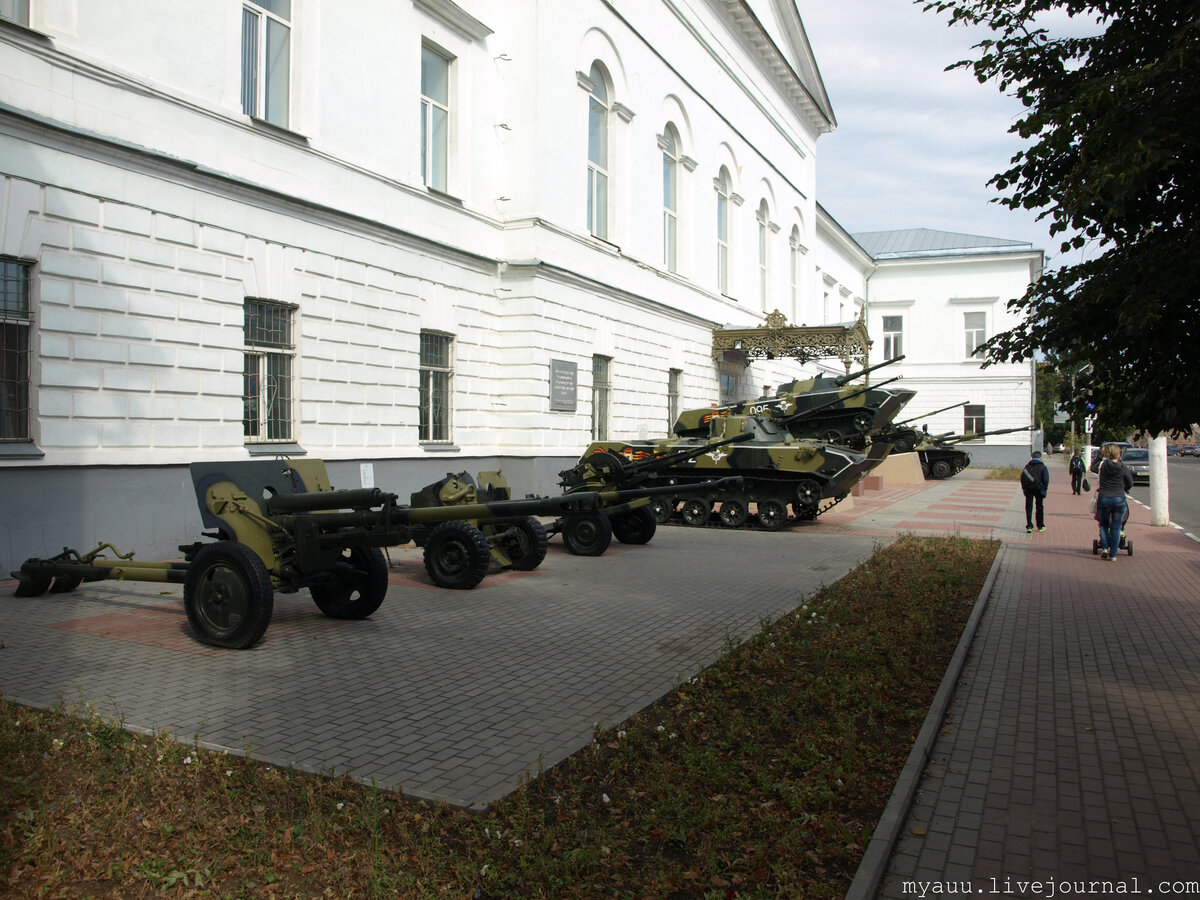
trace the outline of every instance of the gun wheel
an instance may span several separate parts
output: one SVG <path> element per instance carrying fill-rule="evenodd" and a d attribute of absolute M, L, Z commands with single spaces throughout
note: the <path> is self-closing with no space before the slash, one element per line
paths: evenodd
<path fill-rule="evenodd" d="M 449 521 L 438 524 L 431 532 L 425 546 L 424 563 L 427 574 L 437 586 L 453 589 L 471 589 L 478 585 L 486 575 L 490 562 L 490 551 L 486 539 L 480 530 L 469 523 L 458 521 Z"/>
<path fill-rule="evenodd" d="M 648 543 L 656 532 L 658 522 L 655 513 L 650 506 L 645 506 L 611 518 L 612 532 L 619 542 L 632 545 L 639 545 Z"/>
<path fill-rule="evenodd" d="M 730 528 L 740 528 L 747 522 L 749 515 L 748 501 L 741 496 L 725 498 L 721 500 L 718 516 L 723 526 Z"/>
<path fill-rule="evenodd" d="M 930 474 L 935 479 L 945 479 L 955 474 L 955 470 L 951 464 L 944 460 L 938 460 L 933 462 L 930 468 Z"/>
<path fill-rule="evenodd" d="M 711 517 L 712 505 L 705 498 L 694 497 L 685 500 L 681 513 L 684 522 L 691 526 L 702 526 L 708 524 Z"/>
<path fill-rule="evenodd" d="M 678 502 L 677 498 L 671 497 L 655 497 L 651 503 L 651 507 L 655 520 L 657 524 L 666 524 L 673 515 L 676 509 Z"/>
<path fill-rule="evenodd" d="M 56 575 L 53 583 L 50 589 L 50 593 L 64 593 L 73 591 L 84 581 L 83 576 L 79 575 Z"/>
<path fill-rule="evenodd" d="M 788 519 L 787 506 L 782 500 L 772 498 L 757 502 L 757 512 L 759 524 L 763 529 L 773 531 L 782 528 Z"/>
<path fill-rule="evenodd" d="M 502 531 L 497 528 L 497 533 L 494 539 L 503 553 L 508 557 L 512 570 L 529 571 L 536 569 L 543 562 L 547 552 L 547 536 L 545 527 L 537 518 L 532 516 L 522 520 L 510 523 L 508 527 Z M 491 541 L 492 535 L 485 532 Z"/>
<path fill-rule="evenodd" d="M 588 512 L 567 516 L 564 521 L 562 531 L 563 543 L 571 554 L 586 556 L 598 556 L 603 554 L 609 547 L 613 533 L 612 525 L 608 516 L 602 512 Z"/>
<path fill-rule="evenodd" d="M 215 646 L 233 649 L 244 649 L 257 643 L 264 634 L 272 616 L 274 589 L 262 559 L 245 545 L 228 540 L 206 545 L 199 550 L 188 567 L 184 588 L 184 606 L 189 623 L 201 642 Z"/>
<path fill-rule="evenodd" d="M 382 551 L 375 547 L 355 547 L 342 550 L 342 559 L 331 568 L 332 581 L 310 586 L 310 593 L 318 608 L 328 617 L 340 619 L 364 619 L 376 611 L 385 597 L 388 585 L 388 574 L 387 563 Z"/>

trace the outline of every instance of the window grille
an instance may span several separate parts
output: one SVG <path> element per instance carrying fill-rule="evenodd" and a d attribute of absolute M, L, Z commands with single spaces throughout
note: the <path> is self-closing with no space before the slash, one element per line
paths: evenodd
<path fill-rule="evenodd" d="M 294 344 L 293 339 L 294 308 L 283 304 L 257 299 L 246 299 L 244 306 L 244 352 L 243 431 L 247 443 L 294 440 L 292 417 Z"/>
<path fill-rule="evenodd" d="M 423 331 L 420 335 L 420 399 L 419 440 L 430 442 L 446 442 L 450 440 L 451 387 L 453 370 L 452 361 L 453 337 L 446 335 Z"/>
<path fill-rule="evenodd" d="M 0 259 L 0 441 L 30 441 L 30 334 L 32 322 L 29 298 L 29 265 L 14 260 Z"/>

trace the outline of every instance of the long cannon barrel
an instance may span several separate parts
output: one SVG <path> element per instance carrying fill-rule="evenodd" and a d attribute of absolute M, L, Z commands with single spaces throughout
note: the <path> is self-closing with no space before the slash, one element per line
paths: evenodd
<path fill-rule="evenodd" d="M 569 491 L 575 490 L 590 489 L 597 483 L 614 484 L 633 484 L 663 469 L 702 455 L 727 444 L 751 440 L 754 434 L 743 432 L 732 436 L 718 439 L 703 444 L 653 456 L 643 460 L 630 461 L 620 456 L 620 464 L 609 454 L 593 454 L 601 458 L 594 462 L 592 456 L 586 457 L 573 468 L 560 472 L 560 484 Z"/>
<path fill-rule="evenodd" d="M 871 366 L 866 367 L 853 373 L 848 373 L 844 375 L 834 377 L 834 381 L 838 386 L 842 386 L 858 378 L 869 374 L 877 370 L 901 361 L 905 358 L 905 355 L 900 355 L 893 358 Z"/>
<path fill-rule="evenodd" d="M 964 401 L 946 407 L 898 422 L 894 423 L 895 426 L 901 426 L 944 412 L 967 405 L 970 401 Z"/>
<path fill-rule="evenodd" d="M 702 455 L 722 446 L 751 439 L 754 436 L 750 433 L 739 433 L 732 436 L 714 440 L 698 447 L 684 449 L 629 463 L 623 471 L 625 481 L 629 480 L 629 475 L 640 475 L 648 473 L 652 473 L 680 462 Z"/>
<path fill-rule="evenodd" d="M 979 440 L 991 436 L 1031 430 L 1032 426 L 1018 427 L 973 433 L 968 433 L 941 439 L 944 443 L 951 444 L 959 443 L 970 440 Z"/>
<path fill-rule="evenodd" d="M 619 490 L 598 492 L 603 503 L 618 503 L 645 497 L 664 496 L 684 496 L 697 493 L 703 493 L 711 490 L 727 492 L 734 492 L 742 490 L 744 485 L 744 478 L 740 476 L 732 476 L 723 478 L 684 484 L 665 485 Z"/>
<path fill-rule="evenodd" d="M 871 386 L 864 387 L 844 396 L 840 396 L 814 407 L 794 413 L 780 420 L 780 424 L 785 426 L 813 415 L 831 407 L 896 381 L 900 378 L 896 377 Z"/>

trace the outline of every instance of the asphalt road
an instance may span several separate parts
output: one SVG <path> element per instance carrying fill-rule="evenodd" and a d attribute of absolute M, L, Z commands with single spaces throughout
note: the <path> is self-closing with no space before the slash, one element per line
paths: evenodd
<path fill-rule="evenodd" d="M 1200 457 L 1168 457 L 1168 511 L 1170 520 L 1186 531 L 1200 538 Z M 1146 485 L 1135 485 L 1131 495 L 1146 505 L 1150 505 L 1150 488 Z"/>

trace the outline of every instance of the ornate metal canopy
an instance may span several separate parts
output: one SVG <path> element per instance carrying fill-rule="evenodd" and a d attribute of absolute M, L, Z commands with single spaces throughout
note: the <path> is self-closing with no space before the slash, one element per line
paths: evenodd
<path fill-rule="evenodd" d="M 715 329 L 713 333 L 713 356 L 718 359 L 727 358 L 726 353 L 743 353 L 747 359 L 760 358 L 793 358 L 803 362 L 821 358 L 839 358 L 848 372 L 855 363 L 861 368 L 866 366 L 871 342 L 862 316 L 852 323 L 817 326 L 789 326 L 785 316 L 776 309 L 766 317 L 765 325 L 747 329 Z"/>

